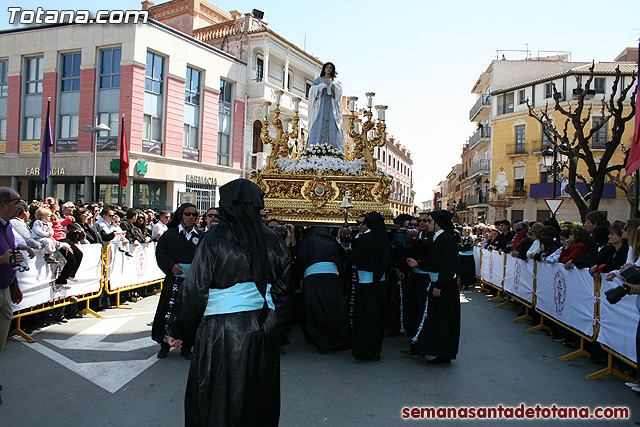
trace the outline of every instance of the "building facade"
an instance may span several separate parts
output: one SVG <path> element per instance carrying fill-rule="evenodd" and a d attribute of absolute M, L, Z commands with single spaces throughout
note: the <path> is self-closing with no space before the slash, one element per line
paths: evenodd
<path fill-rule="evenodd" d="M 553 83 L 561 94 L 563 106 L 568 109 L 570 103 L 577 95 L 577 78 L 586 81 L 591 63 L 569 62 L 567 56 L 555 57 L 517 61 L 495 60 L 479 78 L 472 91 L 478 95 L 477 101 L 470 113 L 470 120 L 478 124 L 478 130 L 463 149 L 463 170 L 465 191 L 470 190 L 470 194 L 465 194 L 468 210 L 472 205 L 487 210 L 486 220 L 490 222 L 503 218 L 515 222 L 523 219 L 534 220 L 544 220 L 551 215 L 543 199 L 552 197 L 553 190 L 552 175 L 543 165 L 542 150 L 551 146 L 538 121 L 529 115 L 527 101 L 538 111 L 549 105 L 550 116 L 559 129 L 563 128 L 564 116 L 554 111 Z M 611 95 L 615 68 L 619 65 L 623 74 L 622 85 L 628 84 L 637 66 L 631 62 L 620 61 L 612 63 L 596 63 L 594 82 L 591 89 L 595 92 L 585 102 L 585 113 L 591 107 L 590 127 L 602 122 L 602 99 L 608 100 Z M 629 214 L 629 204 L 623 192 L 608 182 L 599 209 L 606 211 L 611 219 L 627 218 Z M 486 200 L 484 193 L 487 189 L 494 189 L 489 199 L 495 199 L 496 177 L 502 172 L 507 176 L 506 202 L 489 202 L 489 206 L 478 203 L 474 196 L 481 200 Z M 601 156 L 612 130 L 613 119 L 593 137 L 591 149 L 596 159 Z M 557 213 L 558 221 L 580 221 L 580 215 L 571 198 L 566 195 L 558 195 L 566 199 Z M 628 147 L 633 134 L 633 126 L 628 124 L 622 142 Z M 618 155 L 614 155 L 611 162 L 620 163 L 624 157 L 621 146 Z M 586 175 L 586 165 L 581 161 L 577 171 Z M 472 212 L 471 219 L 480 220 L 481 211 Z M 474 159 L 464 161 L 465 153 Z M 627 100 L 625 108 L 631 108 Z M 569 136 L 573 133 L 569 125 Z M 470 198 L 475 205 L 469 203 Z"/>
<path fill-rule="evenodd" d="M 204 1 L 173 0 L 156 6 L 151 2 L 142 2 L 149 15 L 148 23 L 109 25 L 79 25 L 67 24 L 0 31 L 0 163 L 0 185 L 14 187 L 28 200 L 48 195 L 67 200 L 99 200 L 109 204 L 118 200 L 118 172 L 123 116 L 124 132 L 129 149 L 128 184 L 124 190 L 123 204 L 129 206 L 176 209 L 186 192 L 197 200 L 199 210 L 217 204 L 217 187 L 239 177 L 248 177 L 270 150 L 258 138 L 262 118 L 259 106 L 265 101 L 273 102 L 275 89 L 284 89 L 281 110 L 291 115 L 291 98 L 301 97 L 302 128 L 306 124 L 308 83 L 319 73 L 322 64 L 269 29 L 252 15 L 224 11 Z M 45 187 L 39 177 L 40 149 L 48 104 L 54 145 L 51 154 L 52 174 Z M 82 132 L 102 122 L 112 129 L 107 132 Z M 232 34 L 217 30 L 230 24 L 235 28 L 242 26 L 242 31 Z"/>
<path fill-rule="evenodd" d="M 391 186 L 391 194 L 389 200 L 390 207 L 394 215 L 404 214 L 414 214 L 414 196 L 412 174 L 412 170 L 413 162 L 411 158 L 411 152 L 392 136 L 386 139 L 384 146 L 376 147 L 373 154 L 377 162 L 378 170 L 382 171 L 393 178 Z"/>

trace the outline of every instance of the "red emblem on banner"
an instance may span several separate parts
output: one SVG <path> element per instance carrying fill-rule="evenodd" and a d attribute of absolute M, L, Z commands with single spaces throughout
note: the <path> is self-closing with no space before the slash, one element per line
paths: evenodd
<path fill-rule="evenodd" d="M 558 315 L 562 315 L 566 298 L 566 282 L 563 271 L 559 271 L 555 273 L 554 282 L 554 299 L 556 312 Z"/>
<path fill-rule="evenodd" d="M 521 276 L 521 266 L 519 262 L 517 260 L 516 262 L 514 272 L 514 290 L 517 290 L 519 287 L 519 283 Z"/>
<path fill-rule="evenodd" d="M 139 246 L 134 253 L 136 270 L 138 277 L 142 277 L 145 273 L 147 266 L 147 258 L 146 251 Z"/>

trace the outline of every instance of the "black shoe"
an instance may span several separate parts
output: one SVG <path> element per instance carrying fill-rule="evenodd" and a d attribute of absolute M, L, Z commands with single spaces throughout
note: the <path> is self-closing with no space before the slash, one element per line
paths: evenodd
<path fill-rule="evenodd" d="M 170 346 L 168 344 L 164 343 L 161 344 L 161 349 L 158 351 L 157 356 L 158 359 L 165 359 L 167 356 L 170 350 Z"/>
<path fill-rule="evenodd" d="M 433 365 L 442 364 L 450 364 L 451 362 L 451 360 L 446 358 L 436 357 L 436 358 L 431 360 L 426 363 L 431 364 L 435 364 Z"/>
<path fill-rule="evenodd" d="M 192 351 L 189 349 L 183 349 L 181 352 L 181 357 L 182 357 L 187 360 L 191 360 L 192 358 Z"/>
<path fill-rule="evenodd" d="M 561 336 L 554 336 L 552 339 L 553 342 L 564 342 L 565 340 L 565 338 Z"/>
<path fill-rule="evenodd" d="M 325 355 L 329 352 L 325 349 L 318 349 L 318 353 L 321 355 Z"/>
<path fill-rule="evenodd" d="M 401 332 L 397 331 L 392 331 L 386 335 L 388 336 L 386 337 L 394 337 L 401 336 L 402 334 Z"/>

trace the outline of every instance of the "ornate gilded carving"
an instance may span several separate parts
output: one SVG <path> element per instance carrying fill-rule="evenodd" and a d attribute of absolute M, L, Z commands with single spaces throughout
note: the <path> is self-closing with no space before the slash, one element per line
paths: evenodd
<path fill-rule="evenodd" d="M 388 203 L 391 179 L 377 171 L 373 148 L 385 145 L 386 127 L 384 120 L 384 106 L 375 106 L 378 113 L 378 121 L 373 121 L 372 104 L 372 93 L 367 93 L 367 110 L 363 113 L 366 118 L 365 123 L 355 117 L 355 101 L 350 105 L 351 109 L 348 134 L 352 141 L 345 154 L 346 160 L 364 159 L 364 166 L 360 174 L 322 169 L 314 170 L 295 170 L 286 172 L 279 169 L 277 160 L 281 158 L 298 158 L 301 152 L 301 147 L 289 148 L 290 139 L 299 144 L 298 127 L 299 121 L 298 108 L 299 98 L 294 98 L 294 120 L 281 120 L 280 103 L 281 91 L 275 91 L 276 103 L 272 120 L 268 120 L 270 102 L 263 102 L 263 126 L 261 132 L 261 138 L 264 144 L 272 145 L 266 168 L 253 174 L 252 178 L 265 193 L 265 208 L 268 215 L 286 221 L 327 222 L 344 223 L 344 210 L 341 206 L 347 185 L 353 207 L 348 210 L 348 220 L 355 220 L 358 216 L 371 211 L 379 211 L 390 223 L 392 216 Z M 268 128 L 270 122 L 276 130 L 275 137 L 270 135 Z M 290 132 L 288 125 L 290 121 L 292 125 Z"/>

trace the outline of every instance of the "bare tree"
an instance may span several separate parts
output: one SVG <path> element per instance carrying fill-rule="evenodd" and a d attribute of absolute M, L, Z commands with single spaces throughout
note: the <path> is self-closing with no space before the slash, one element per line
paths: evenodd
<path fill-rule="evenodd" d="M 593 81 L 595 64 L 591 64 L 586 84 L 582 87 L 580 74 L 576 76 L 577 87 L 576 98 L 563 107 L 562 94 L 558 92 L 553 82 L 554 109 L 562 114 L 565 118 L 562 128 L 558 129 L 549 115 L 549 105 L 538 111 L 527 101 L 529 115 L 537 120 L 541 125 L 545 135 L 561 154 L 568 156 L 568 161 L 560 167 L 568 169 L 568 182 L 566 189 L 577 207 L 583 222 L 589 212 L 598 210 L 607 177 L 624 190 L 628 197 L 629 187 L 625 178 L 619 177 L 628 157 L 627 149 L 622 164 L 611 164 L 612 157 L 621 144 L 627 122 L 634 118 L 636 103 L 636 89 L 632 93 L 630 99 L 631 110 L 624 116 L 624 103 L 636 82 L 636 74 L 632 75 L 632 81 L 618 92 L 622 74 L 618 66 L 615 71 L 615 78 L 609 99 L 603 99 L 601 106 L 602 122 L 586 131 L 587 126 L 591 121 L 592 105 L 585 105 L 586 96 L 593 93 L 590 89 Z M 613 121 L 611 136 L 605 143 L 605 149 L 599 161 L 595 160 L 591 147 L 592 138 L 603 127 L 608 125 L 609 121 Z M 578 179 L 585 184 L 587 191 L 583 196 L 577 189 Z M 579 163 L 583 161 L 587 168 L 586 175 L 577 172 Z"/>

